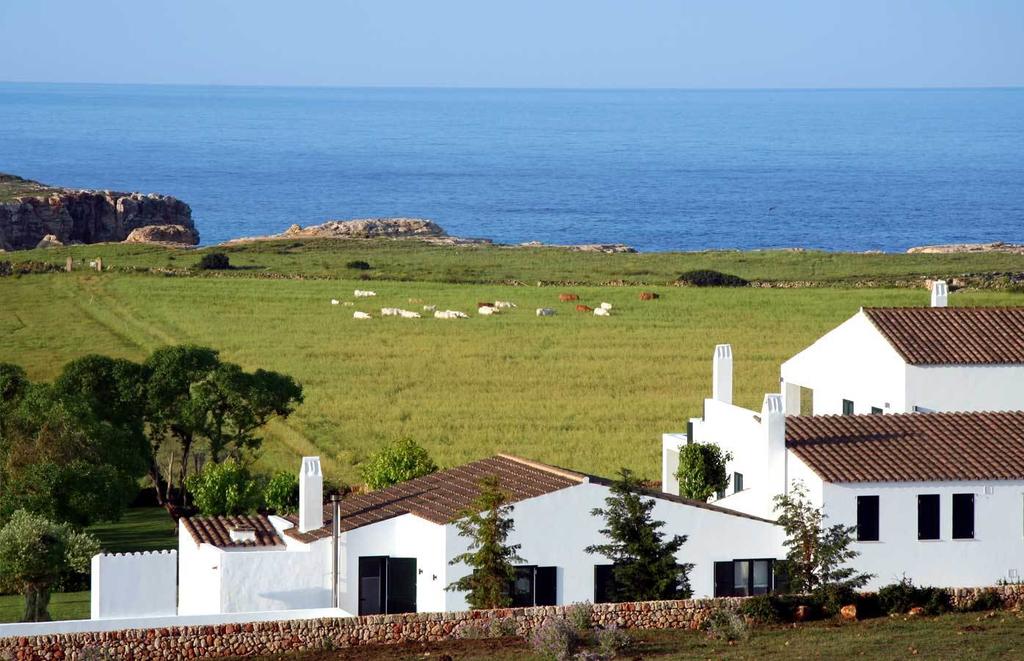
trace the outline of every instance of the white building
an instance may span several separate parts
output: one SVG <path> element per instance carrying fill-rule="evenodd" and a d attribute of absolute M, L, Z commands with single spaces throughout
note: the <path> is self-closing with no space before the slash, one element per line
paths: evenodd
<path fill-rule="evenodd" d="M 788 492 L 798 479 L 832 522 L 857 526 L 855 568 L 874 575 L 873 588 L 906 576 L 921 584 L 966 587 L 993 585 L 998 579 L 1017 580 L 1024 567 L 1024 312 L 1024 308 L 931 308 L 865 309 L 782 366 L 784 394 L 766 394 L 760 412 L 732 405 L 732 350 L 727 344 L 715 347 L 712 398 L 705 400 L 703 415 L 690 421 L 687 434 L 663 435 L 663 489 L 679 492 L 675 474 L 680 446 L 689 441 L 714 443 L 731 454 L 729 488 L 714 502 L 719 506 L 774 519 L 774 496 Z M 814 414 L 798 416 L 800 398 L 796 383 L 814 388 Z"/>
<path fill-rule="evenodd" d="M 499 455 L 369 493 L 348 496 L 340 502 L 338 607 L 352 614 L 419 611 L 450 611 L 466 609 L 465 594 L 444 589 L 469 570 L 463 565 L 451 566 L 451 559 L 467 550 L 468 539 L 459 536 L 455 523 L 479 493 L 479 479 L 494 475 L 513 503 L 514 530 L 509 542 L 522 545 L 518 552 L 524 560 L 513 588 L 515 605 L 550 605 L 605 600 L 610 567 L 605 559 L 585 553 L 584 547 L 606 541 L 599 531 L 604 522 L 589 513 L 609 496 L 608 480 L 505 455 Z M 302 472 L 302 501 L 299 517 L 194 517 L 181 520 L 179 547 L 179 614 L 219 613 L 330 607 L 332 596 L 332 504 L 315 508 L 315 519 L 306 518 L 322 500 L 318 460 L 306 458 Z M 695 564 L 689 576 L 695 596 L 763 592 L 773 587 L 773 561 L 782 554 L 782 531 L 773 521 L 664 494 L 650 493 L 655 500 L 654 518 L 665 522 L 663 533 L 688 535 L 678 561 Z"/>

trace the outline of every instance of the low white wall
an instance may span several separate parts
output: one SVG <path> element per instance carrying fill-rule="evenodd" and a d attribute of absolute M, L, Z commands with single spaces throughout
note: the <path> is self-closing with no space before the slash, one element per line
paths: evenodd
<path fill-rule="evenodd" d="M 879 542 L 855 542 L 852 547 L 861 554 L 852 563 L 858 570 L 876 575 L 867 588 L 872 589 L 897 581 L 905 574 L 917 584 L 950 587 L 981 587 L 993 585 L 1000 579 L 1016 580 L 1024 576 L 1024 481 L 995 481 L 991 482 L 952 482 L 824 484 L 825 513 L 829 516 L 829 523 L 856 524 L 857 495 L 879 495 Z M 975 497 L 975 537 L 969 540 L 952 540 L 952 497 L 953 493 L 973 493 Z M 918 540 L 917 496 L 923 494 L 940 494 L 940 540 Z"/>
<path fill-rule="evenodd" d="M 179 525 L 178 555 L 179 565 L 179 578 L 178 613 L 184 615 L 212 614 L 221 612 L 221 586 L 220 557 L 224 554 L 218 549 L 208 544 L 199 545 L 193 539 L 183 525 Z"/>
<path fill-rule="evenodd" d="M 126 554 L 96 554 L 91 562 L 91 619 L 177 615 L 177 550 L 164 551 Z"/>
<path fill-rule="evenodd" d="M 307 609 L 305 610 L 203 615 L 121 618 L 114 618 L 98 620 L 68 620 L 47 622 L 0 624 L 0 638 L 16 636 L 29 636 L 112 631 L 180 626 L 238 624 L 249 622 L 282 621 L 291 620 L 312 620 L 324 618 L 343 618 L 352 617 L 352 613 L 339 609 Z"/>
<path fill-rule="evenodd" d="M 222 613 L 234 613 L 331 607 L 331 579 L 330 542 L 328 540 L 292 550 L 231 550 L 220 553 L 220 604 Z"/>

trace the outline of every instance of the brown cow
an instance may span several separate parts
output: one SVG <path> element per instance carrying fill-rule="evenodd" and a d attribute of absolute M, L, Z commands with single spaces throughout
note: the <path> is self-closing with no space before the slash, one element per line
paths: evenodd
<path fill-rule="evenodd" d="M 641 301 L 645 301 L 654 300 L 659 298 L 659 294 L 654 292 L 640 292 L 639 297 Z"/>
<path fill-rule="evenodd" d="M 583 304 L 579 304 L 577 305 L 576 306 L 576 311 L 579 312 L 593 312 L 593 308 Z"/>
<path fill-rule="evenodd" d="M 579 297 L 575 294 L 568 293 L 559 294 L 559 301 L 564 302 L 570 302 L 579 300 Z"/>
<path fill-rule="evenodd" d="M 494 307 L 494 303 L 490 302 L 477 302 L 477 304 L 478 308 L 483 307 Z"/>

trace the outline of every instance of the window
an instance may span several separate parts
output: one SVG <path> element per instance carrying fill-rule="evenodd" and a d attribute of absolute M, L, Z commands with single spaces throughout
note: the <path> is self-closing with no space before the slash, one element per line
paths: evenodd
<path fill-rule="evenodd" d="M 733 474 L 733 489 L 734 493 L 739 492 L 743 490 L 743 474 L 737 472 Z"/>
<path fill-rule="evenodd" d="M 773 577 L 774 559 L 756 559 L 754 560 L 739 560 L 714 562 L 714 597 L 720 597 L 760 595 L 773 591 Z"/>
<path fill-rule="evenodd" d="M 854 415 L 854 402 L 850 400 L 842 399 L 842 415 Z"/>
<path fill-rule="evenodd" d="M 873 495 L 871 496 L 857 496 L 857 528 L 856 532 L 858 541 L 879 541 L 879 496 Z"/>
<path fill-rule="evenodd" d="M 940 539 L 940 496 L 936 494 L 918 495 L 918 540 L 935 540 Z"/>
<path fill-rule="evenodd" d="M 515 576 L 510 587 L 513 607 L 527 607 L 547 605 L 556 605 L 557 599 L 557 567 L 541 567 L 528 565 L 515 567 Z"/>
<path fill-rule="evenodd" d="M 614 593 L 614 586 L 613 565 L 594 565 L 594 603 L 608 603 L 613 601 Z"/>
<path fill-rule="evenodd" d="M 882 415 L 883 413 L 883 409 L 879 407 L 873 407 L 875 406 L 871 407 L 871 414 L 874 415 Z"/>
<path fill-rule="evenodd" d="M 952 512 L 953 516 L 952 527 L 952 535 L 953 539 L 974 539 L 974 494 L 966 494 L 953 494 L 952 499 Z"/>

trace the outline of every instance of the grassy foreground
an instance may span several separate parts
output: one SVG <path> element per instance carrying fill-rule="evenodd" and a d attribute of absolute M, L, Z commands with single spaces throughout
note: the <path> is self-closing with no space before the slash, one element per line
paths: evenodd
<path fill-rule="evenodd" d="M 704 633 L 685 630 L 630 631 L 637 645 L 620 658 L 672 660 L 710 659 L 750 659 L 787 661 L 795 659 L 885 659 L 908 658 L 941 659 L 1019 659 L 1024 653 L 1024 623 L 1019 612 L 998 612 L 989 614 L 954 614 L 924 619 L 882 618 L 847 624 L 826 622 L 792 626 L 754 629 L 749 640 L 729 643 L 708 639 Z M 451 658 L 463 661 L 542 661 L 522 639 L 452 641 L 441 643 L 364 647 L 327 652 L 311 652 L 269 656 L 264 658 L 302 661 L 391 661 L 428 658 Z"/>
<path fill-rule="evenodd" d="M 186 277 L 80 272 L 0 278 L 0 360 L 24 364 L 34 379 L 51 379 L 66 360 L 92 352 L 139 359 L 163 344 L 190 342 L 209 345 L 248 368 L 262 367 L 292 374 L 305 386 L 306 401 L 289 421 L 268 427 L 263 466 L 295 470 L 300 455 L 321 454 L 330 479 L 356 481 L 360 464 L 384 442 L 410 436 L 427 447 L 441 465 L 453 465 L 501 451 L 582 470 L 608 475 L 624 464 L 651 478 L 658 474 L 660 433 L 684 429 L 686 417 L 698 415 L 710 387 L 710 357 L 715 343 L 732 342 L 736 356 L 736 402 L 759 409 L 764 393 L 776 389 L 779 364 L 865 305 L 926 305 L 928 293 L 922 289 L 705 289 L 648 287 L 662 295 L 658 301 L 640 302 L 637 287 L 538 287 L 395 280 L 372 282 L 377 298 L 353 300 L 352 289 L 372 286 L 358 280 L 300 280 L 235 277 Z M 422 303 L 474 312 L 477 301 L 509 299 L 520 307 L 507 315 L 451 321 L 430 318 L 353 320 L 352 310 L 379 312 L 380 306 L 419 308 Z M 1024 295 L 987 291 L 955 293 L 955 305 L 1010 305 L 1024 302 Z M 559 303 L 557 293 L 571 290 L 592 306 L 606 300 L 614 305 L 614 317 L 600 318 L 575 312 L 573 304 Z M 539 306 L 556 307 L 558 316 L 538 319 L 532 311 Z M 357 302 L 355 306 L 330 305 L 331 298 Z"/>

